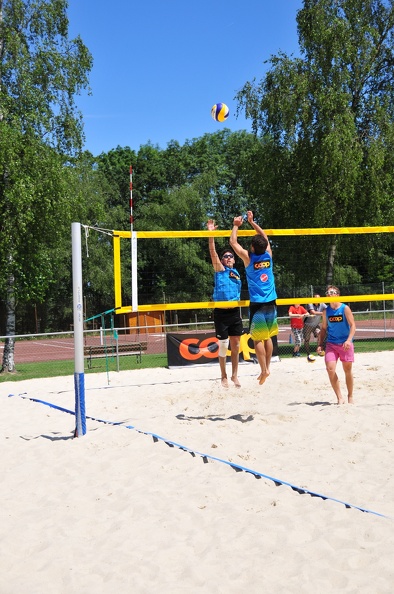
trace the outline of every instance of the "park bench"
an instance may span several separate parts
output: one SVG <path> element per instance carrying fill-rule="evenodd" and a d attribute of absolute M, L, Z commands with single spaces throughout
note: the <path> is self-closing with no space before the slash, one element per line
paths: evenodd
<path fill-rule="evenodd" d="M 84 345 L 84 355 L 88 360 L 88 368 L 92 368 L 92 359 L 108 356 L 121 355 L 135 355 L 139 364 L 142 360 L 142 353 L 147 350 L 147 341 L 143 342 L 132 342 L 118 343 L 117 350 L 115 345 L 111 345 L 107 346 L 103 345 Z"/>

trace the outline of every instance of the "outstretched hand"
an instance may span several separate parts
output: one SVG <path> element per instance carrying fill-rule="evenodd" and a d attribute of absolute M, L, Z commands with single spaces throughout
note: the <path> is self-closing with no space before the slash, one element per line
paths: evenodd
<path fill-rule="evenodd" d="M 215 221 L 211 219 L 209 219 L 207 223 L 207 229 L 210 231 L 215 231 L 218 227 L 219 226 L 215 225 Z"/>
<path fill-rule="evenodd" d="M 251 224 L 255 221 L 254 220 L 253 212 L 249 210 L 248 212 L 247 210 L 247 219 L 250 224 Z"/>
<path fill-rule="evenodd" d="M 239 227 L 241 226 L 243 222 L 243 217 L 241 216 L 237 216 L 239 217 L 235 217 L 233 221 L 233 225 Z"/>

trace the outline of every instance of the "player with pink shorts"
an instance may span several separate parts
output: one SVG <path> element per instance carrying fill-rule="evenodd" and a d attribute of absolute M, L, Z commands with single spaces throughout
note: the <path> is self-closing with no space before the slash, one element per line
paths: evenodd
<path fill-rule="evenodd" d="M 325 361 L 338 361 L 338 358 L 342 362 L 354 362 L 354 344 L 352 343 L 350 344 L 348 349 L 346 351 L 342 344 L 327 343 L 326 347 L 325 356 Z"/>
<path fill-rule="evenodd" d="M 342 395 L 338 376 L 336 370 L 338 359 L 341 361 L 345 376 L 345 380 L 348 392 L 347 397 L 347 402 L 353 404 L 353 380 L 352 365 L 354 361 L 354 350 L 353 339 L 356 329 L 353 314 L 349 306 L 333 299 L 324 311 L 322 317 L 322 327 L 319 336 L 319 345 L 317 349 L 318 354 L 322 351 L 322 346 L 326 337 L 325 363 L 331 385 L 337 397 L 338 404 L 344 404 L 345 400 Z M 339 289 L 332 285 L 327 288 L 326 296 L 330 298 L 338 297 L 340 293 Z"/>

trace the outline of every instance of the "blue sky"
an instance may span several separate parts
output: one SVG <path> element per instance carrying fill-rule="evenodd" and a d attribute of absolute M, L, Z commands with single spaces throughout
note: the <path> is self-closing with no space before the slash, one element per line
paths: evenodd
<path fill-rule="evenodd" d="M 251 130 L 250 122 L 241 115 L 236 117 L 236 104 L 234 97 L 247 81 L 262 79 L 267 67 L 263 62 L 281 50 L 288 54 L 299 54 L 296 14 L 302 6 L 302 0 L 197 0 L 193 2 L 189 0 L 69 0 L 69 31 L 71 38 L 79 34 L 93 56 L 94 64 L 90 77 L 91 96 L 85 94 L 77 98 L 77 104 L 83 115 L 86 139 L 85 148 L 96 155 L 120 146 L 128 146 L 137 152 L 140 146 L 149 142 L 164 149 L 171 140 L 183 142 L 215 131 L 224 126 L 234 131 L 242 129 Z M 230 107 L 230 115 L 225 124 L 219 124 L 211 118 L 210 109 L 217 102 L 224 102 Z"/>

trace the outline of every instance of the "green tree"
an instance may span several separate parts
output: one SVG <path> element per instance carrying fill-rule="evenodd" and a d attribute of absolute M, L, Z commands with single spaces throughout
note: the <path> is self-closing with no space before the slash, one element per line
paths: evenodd
<path fill-rule="evenodd" d="M 105 192 L 106 196 L 106 201 L 108 209 L 115 207 L 121 207 L 124 213 L 123 217 L 122 228 L 126 228 L 129 222 L 130 175 L 129 170 L 132 165 L 135 167 L 136 157 L 135 152 L 128 147 L 123 148 L 119 146 L 106 153 L 101 153 L 97 159 L 97 166 L 98 170 L 107 181 Z"/>
<path fill-rule="evenodd" d="M 15 371 L 14 356 L 15 308 L 19 300 L 41 301 L 53 279 L 53 271 L 56 266 L 56 244 L 65 228 L 69 234 L 69 224 L 82 209 L 76 197 L 71 194 L 69 184 L 74 172 L 73 158 L 81 148 L 83 140 L 82 119 L 75 105 L 74 96 L 88 85 L 87 75 L 93 65 L 91 55 L 79 37 L 70 41 L 68 36 L 67 0 L 0 0 L 0 263 L 1 271 L 0 288 L 6 297 L 6 341 L 3 358 L 2 371 Z"/>
<path fill-rule="evenodd" d="M 265 204 L 268 218 L 276 212 L 284 224 L 297 218 L 297 226 L 338 227 L 388 224 L 393 215 L 393 177 L 394 81 L 392 75 L 394 64 L 394 0 L 305 0 L 297 15 L 297 20 L 301 58 L 294 58 L 281 53 L 269 59 L 270 68 L 262 81 L 247 82 L 237 96 L 239 106 L 252 121 L 253 131 L 265 138 L 277 159 L 274 168 L 277 187 L 281 194 L 275 202 Z M 354 266 L 360 264 L 360 258 L 370 259 L 364 270 L 372 271 L 373 266 L 366 246 L 376 243 L 376 237 L 361 242 L 356 237 L 350 243 L 332 235 L 324 244 L 325 255 L 310 238 L 297 239 L 297 259 L 294 263 L 301 277 L 309 273 L 309 259 L 299 255 L 313 253 L 313 259 L 326 258 L 326 283 L 331 282 L 345 255 L 345 250 L 351 250 Z"/>
<path fill-rule="evenodd" d="M 129 165 L 133 165 L 133 199 L 134 229 L 138 231 L 161 230 L 205 230 L 207 218 L 214 217 L 221 229 L 230 229 L 234 215 L 246 211 L 249 204 L 256 203 L 250 192 L 254 189 L 251 180 L 258 175 L 255 167 L 251 167 L 258 159 L 262 161 L 262 142 L 252 134 L 244 132 L 233 133 L 226 128 L 214 134 L 206 134 L 201 137 L 188 141 L 182 147 L 175 139 L 169 142 L 166 149 L 161 149 L 149 143 L 140 147 L 136 154 L 128 147 L 119 147 L 97 157 L 97 168 L 106 180 L 102 185 L 108 206 L 105 227 L 115 229 L 129 229 Z M 156 303 L 164 299 L 174 301 L 196 301 L 208 299 L 212 292 L 211 265 L 206 243 L 199 240 L 142 240 L 138 242 L 139 295 L 142 303 Z M 122 279 L 129 279 L 130 263 L 130 247 L 122 240 Z M 130 302 L 130 283 L 124 282 L 122 286 L 124 291 L 123 302 Z M 101 258 L 102 272 L 110 260 L 109 256 Z M 92 287 L 103 276 L 98 269 Z M 226 243 L 218 241 L 218 247 Z"/>

